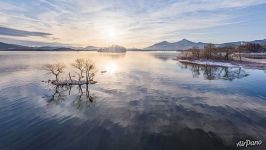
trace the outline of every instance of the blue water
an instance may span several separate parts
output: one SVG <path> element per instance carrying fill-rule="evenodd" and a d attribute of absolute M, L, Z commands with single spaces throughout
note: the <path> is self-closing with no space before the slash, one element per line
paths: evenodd
<path fill-rule="evenodd" d="M 263 140 L 262 145 L 250 148 L 266 149 L 266 72 L 262 70 L 232 68 L 210 67 L 182 64 L 172 59 L 179 53 L 128 52 L 124 54 L 103 54 L 95 52 L 0 52 L 0 150 L 15 150 L 19 149 L 32 150 L 40 149 L 51 150 L 66 149 L 115 150 L 123 149 L 136 150 L 170 150 L 182 149 L 186 150 L 231 149 L 237 149 L 236 143 L 241 140 Z M 66 73 L 61 78 L 67 78 L 67 71 L 75 72 L 71 65 L 76 58 L 89 58 L 96 64 L 97 74 L 95 78 L 98 84 L 81 87 L 82 93 L 78 86 L 66 87 L 56 87 L 43 81 L 55 78 L 42 69 L 44 64 L 59 62 L 65 63 L 67 67 Z M 105 74 L 100 71 L 107 71 Z"/>

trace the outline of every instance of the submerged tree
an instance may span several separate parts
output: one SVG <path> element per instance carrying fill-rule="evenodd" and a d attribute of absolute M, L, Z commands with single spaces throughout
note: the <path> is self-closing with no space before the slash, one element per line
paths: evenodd
<path fill-rule="evenodd" d="M 87 85 L 91 80 L 92 82 L 95 75 L 95 71 L 96 72 L 94 63 L 87 59 L 85 62 L 84 68 L 86 77 L 86 81 Z"/>
<path fill-rule="evenodd" d="M 79 74 L 78 72 L 79 77 L 79 81 L 81 81 L 82 77 L 83 79 L 85 74 L 85 79 L 87 84 L 91 82 L 91 80 L 92 82 L 96 72 L 94 63 L 91 60 L 87 59 L 82 59 L 80 58 L 75 60 L 75 63 L 72 64 L 73 67 L 79 70 Z"/>
<path fill-rule="evenodd" d="M 74 68 L 78 70 L 78 72 L 75 72 L 78 74 L 78 78 L 77 80 L 73 79 L 70 72 L 68 74 L 68 78 L 70 79 L 66 79 L 61 81 L 58 80 L 60 74 L 64 72 L 65 66 L 64 64 L 60 63 L 52 64 L 48 64 L 44 66 L 44 68 L 48 73 L 53 75 L 55 76 L 55 80 L 51 82 L 53 83 L 51 84 L 63 86 L 68 85 L 78 85 L 89 84 L 93 84 L 97 83 L 97 82 L 93 80 L 96 72 L 95 66 L 93 62 L 88 59 L 76 59 L 74 63 L 72 65 Z"/>
<path fill-rule="evenodd" d="M 77 73 L 79 77 L 78 81 L 79 80 L 80 82 L 83 77 L 84 77 L 83 74 L 85 70 L 84 71 L 85 67 L 85 60 L 80 58 L 76 59 L 75 61 L 72 65 L 73 67 L 79 70 L 79 73 Z"/>
<path fill-rule="evenodd" d="M 64 72 L 64 69 L 67 67 L 62 63 L 58 63 L 54 64 L 48 64 L 44 66 L 44 70 L 45 70 L 50 74 L 54 75 L 56 80 L 57 82 L 58 80 L 58 78 L 60 74 Z"/>

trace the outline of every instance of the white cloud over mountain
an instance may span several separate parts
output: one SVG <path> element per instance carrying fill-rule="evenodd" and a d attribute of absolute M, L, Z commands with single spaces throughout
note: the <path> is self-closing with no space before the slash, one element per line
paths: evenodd
<path fill-rule="evenodd" d="M 144 47 L 157 41 L 168 40 L 175 40 L 185 38 L 193 38 L 191 34 L 182 35 L 181 33 L 185 31 L 189 32 L 193 30 L 199 30 L 218 27 L 228 26 L 249 21 L 244 19 L 246 14 L 236 13 L 249 8 L 263 6 L 266 2 L 265 0 L 175 0 L 138 0 L 134 1 L 128 0 L 105 0 L 101 1 L 95 0 L 60 0 L 56 1 L 48 0 L 34 1 L 36 0 L 14 1 L 6 2 L 0 1 L 0 26 L 21 30 L 51 33 L 52 35 L 48 37 L 43 36 L 37 37 L 16 37 L 16 39 L 46 42 L 57 42 L 81 46 L 90 45 L 107 45 L 114 43 L 131 47 Z M 105 36 L 110 28 L 116 31 L 117 39 L 113 41 Z M 202 39 L 207 38 L 208 35 L 201 35 Z M 253 8 L 251 12 L 257 13 Z M 2 37 L 9 35 L 0 35 Z"/>

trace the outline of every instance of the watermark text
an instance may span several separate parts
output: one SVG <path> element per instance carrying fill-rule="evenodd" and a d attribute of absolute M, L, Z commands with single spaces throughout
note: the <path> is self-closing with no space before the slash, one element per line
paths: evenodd
<path fill-rule="evenodd" d="M 237 147 L 245 147 L 254 146 L 258 146 L 262 144 L 262 140 L 246 140 L 244 141 L 238 141 L 236 144 Z"/>

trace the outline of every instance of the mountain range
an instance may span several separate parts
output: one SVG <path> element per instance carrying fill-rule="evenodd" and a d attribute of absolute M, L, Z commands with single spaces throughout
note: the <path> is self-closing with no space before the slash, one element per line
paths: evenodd
<path fill-rule="evenodd" d="M 0 43 L 0 51 L 81 51 L 79 50 L 86 51 L 94 51 L 104 48 L 102 47 L 89 46 L 85 47 L 71 47 L 49 46 L 35 47 L 25 46 L 13 44 L 9 44 L 1 42 Z M 182 39 L 182 40 L 176 42 L 170 43 L 172 42 L 163 41 L 152 45 L 143 49 L 128 49 L 130 52 L 130 50 L 135 51 L 133 50 L 152 51 L 152 50 L 159 51 L 169 51 L 186 50 L 195 47 L 202 48 L 209 43 L 197 42 L 193 42 L 186 39 Z M 262 39 L 264 40 L 245 41 L 231 42 L 219 44 L 214 44 L 218 47 L 224 47 L 229 46 L 236 47 L 244 43 L 251 43 L 258 44 L 266 46 L 266 39 Z"/>
<path fill-rule="evenodd" d="M 185 50 L 195 47 L 197 47 L 201 49 L 204 48 L 205 45 L 209 43 L 197 42 L 193 42 L 186 39 L 182 39 L 182 40 L 175 42 L 172 43 L 165 41 L 157 43 L 146 48 L 143 49 L 146 50 L 153 50 L 168 51 Z M 264 40 L 245 41 L 231 42 L 219 44 L 215 44 L 216 47 L 225 47 L 229 46 L 236 47 L 244 43 L 251 43 L 263 45 L 266 45 L 266 39 L 262 39 Z"/>
<path fill-rule="evenodd" d="M 0 42 L 0 51 L 81 51 L 79 50 L 86 51 L 92 51 L 100 49 L 99 47 L 89 46 L 82 48 L 84 47 L 71 47 L 53 46 L 48 46 L 36 47 L 24 46 L 15 44 L 11 44 Z"/>

